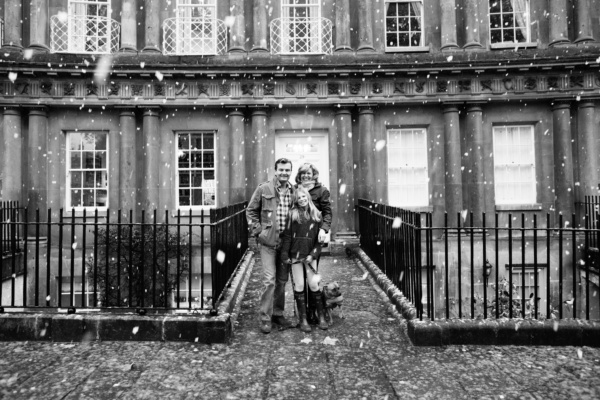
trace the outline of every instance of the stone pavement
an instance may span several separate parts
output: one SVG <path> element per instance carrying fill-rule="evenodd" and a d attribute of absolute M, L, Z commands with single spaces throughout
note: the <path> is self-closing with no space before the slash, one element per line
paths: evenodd
<path fill-rule="evenodd" d="M 0 343 L 0 397 L 8 399 L 135 399 L 139 398 L 268 399 L 318 399 L 493 398 L 600 399 L 600 349 L 583 348 L 451 346 L 445 347 L 413 347 L 405 334 L 406 327 L 384 295 L 374 287 L 357 260 L 343 256 L 326 256 L 320 261 L 324 281 L 336 280 L 341 284 L 345 299 L 345 319 L 339 319 L 337 309 L 334 313 L 334 325 L 327 331 L 314 331 L 307 335 L 296 329 L 263 334 L 259 332 L 256 314 L 261 287 L 259 260 L 252 273 L 236 323 L 233 342 L 228 345 L 207 345 L 167 342 L 92 342 L 84 343 L 8 342 Z M 292 295 L 290 286 L 287 298 L 287 313 L 292 317 Z"/>

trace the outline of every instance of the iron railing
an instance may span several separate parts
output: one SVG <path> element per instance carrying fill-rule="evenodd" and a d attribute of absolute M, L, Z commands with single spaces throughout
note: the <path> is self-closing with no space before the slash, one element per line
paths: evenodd
<path fill-rule="evenodd" d="M 388 206 L 359 200 L 359 217 L 361 246 L 368 255 L 415 306 L 419 318 L 537 318 L 571 318 L 598 319 L 600 315 L 600 297 L 598 290 L 600 262 L 590 243 L 600 237 L 600 230 L 589 225 L 577 227 L 575 214 L 568 219 L 559 214 L 557 226 L 551 226 L 550 215 L 497 213 L 492 216 L 494 224 L 486 225 L 488 216 L 483 212 L 481 226 L 474 226 L 473 214 L 457 215 L 458 226 L 449 226 L 447 214 L 442 227 L 433 226 L 431 213 L 418 214 Z M 598 213 L 592 218 L 586 214 L 586 221 L 598 220 Z"/>
<path fill-rule="evenodd" d="M 0 230 L 0 250 L 1 255 L 4 255 L 12 253 L 19 253 L 22 249 L 21 245 L 22 241 L 22 227 L 18 222 L 22 222 L 23 218 L 26 214 L 16 201 L 2 201 L 0 204 L 0 223 L 2 223 Z"/>
<path fill-rule="evenodd" d="M 163 23 L 164 38 L 163 45 L 163 50 L 165 55 L 221 55 L 227 53 L 227 29 L 225 23 L 220 20 L 211 18 L 191 17 L 176 17 L 167 19 Z"/>
<path fill-rule="evenodd" d="M 51 17 L 50 24 L 50 46 L 51 52 L 60 53 L 72 53 L 105 54 L 115 53 L 119 50 L 120 36 L 120 24 L 116 21 L 107 17 L 79 15 L 69 15 L 65 12 Z"/>
<path fill-rule="evenodd" d="M 174 215 L 167 211 L 160 216 L 155 209 L 152 214 L 142 211 L 138 222 L 134 222 L 133 213 L 107 211 L 100 216 L 97 209 L 92 213 L 60 210 L 57 214 L 50 210 L 41 215 L 37 209 L 31 222 L 0 221 L 3 232 L 6 225 L 11 229 L 20 226 L 27 240 L 24 252 L 19 256 L 13 248 L 1 262 L 0 268 L 12 267 L 12 274 L 0 287 L 0 307 L 31 308 L 66 308 L 71 311 L 78 309 L 151 309 L 166 311 L 179 310 L 201 312 L 216 311 L 217 304 L 247 249 L 247 225 L 245 214 L 246 202 L 208 211 L 201 210 L 198 215 L 183 215 L 180 209 Z"/>
<path fill-rule="evenodd" d="M 331 54 L 333 50 L 333 24 L 329 19 L 323 18 L 307 18 L 297 17 L 295 18 L 279 18 L 275 19 L 270 23 L 271 43 L 271 53 L 276 54 Z"/>

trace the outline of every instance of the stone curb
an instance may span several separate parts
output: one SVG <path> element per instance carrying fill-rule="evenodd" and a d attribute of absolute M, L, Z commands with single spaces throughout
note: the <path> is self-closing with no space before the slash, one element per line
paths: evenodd
<path fill-rule="evenodd" d="M 579 346 L 600 347 L 600 321 L 588 321 L 577 319 L 549 320 L 536 320 L 513 318 L 471 320 L 449 319 L 430 321 L 422 321 L 417 319 L 416 308 L 359 247 L 350 249 L 355 253 L 377 283 L 407 321 L 408 336 L 415 346 L 470 345 L 521 345 L 544 346 Z"/>
<path fill-rule="evenodd" d="M 69 314 L 34 313 L 10 313 L 0 314 L 0 341 L 44 341 L 65 342 L 98 341 L 183 341 L 203 343 L 229 343 L 232 336 L 232 312 L 239 298 L 243 297 L 246 282 L 253 265 L 253 252 L 249 251 L 245 256 L 238 270 L 219 305 L 217 317 L 203 314 L 188 314 L 184 315 L 164 314 L 146 315 L 142 316 L 135 314 L 97 314 L 91 313 Z"/>

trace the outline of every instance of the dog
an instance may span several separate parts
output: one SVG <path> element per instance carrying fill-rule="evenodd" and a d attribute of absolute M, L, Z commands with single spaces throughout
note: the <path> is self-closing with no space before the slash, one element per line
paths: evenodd
<path fill-rule="evenodd" d="M 342 306 L 344 299 L 339 286 L 338 282 L 335 281 L 328 283 L 323 286 L 323 297 L 324 309 L 325 317 L 328 321 L 330 325 L 333 323 L 333 309 L 337 307 L 339 310 L 339 314 L 340 318 L 345 319 L 345 317 Z"/>

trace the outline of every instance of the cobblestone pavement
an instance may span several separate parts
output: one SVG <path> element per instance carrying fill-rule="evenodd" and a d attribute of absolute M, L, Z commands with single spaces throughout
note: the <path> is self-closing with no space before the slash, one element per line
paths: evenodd
<path fill-rule="evenodd" d="M 223 399 L 328 399 L 492 398 L 600 399 L 600 349 L 584 348 L 450 346 L 446 347 L 413 347 L 407 339 L 404 324 L 354 259 L 330 256 L 321 259 L 321 270 L 325 281 L 337 280 L 344 291 L 346 319 L 339 319 L 337 309 L 334 313 L 334 325 L 327 331 L 314 330 L 310 335 L 294 329 L 263 334 L 258 331 L 257 306 L 261 289 L 259 261 L 252 272 L 236 324 L 234 339 L 230 345 L 205 345 L 186 343 L 123 342 L 57 343 L 27 342 L 0 343 L 0 397 L 8 399 L 85 399 L 190 398 Z M 292 287 L 288 287 L 286 313 L 292 318 Z"/>

